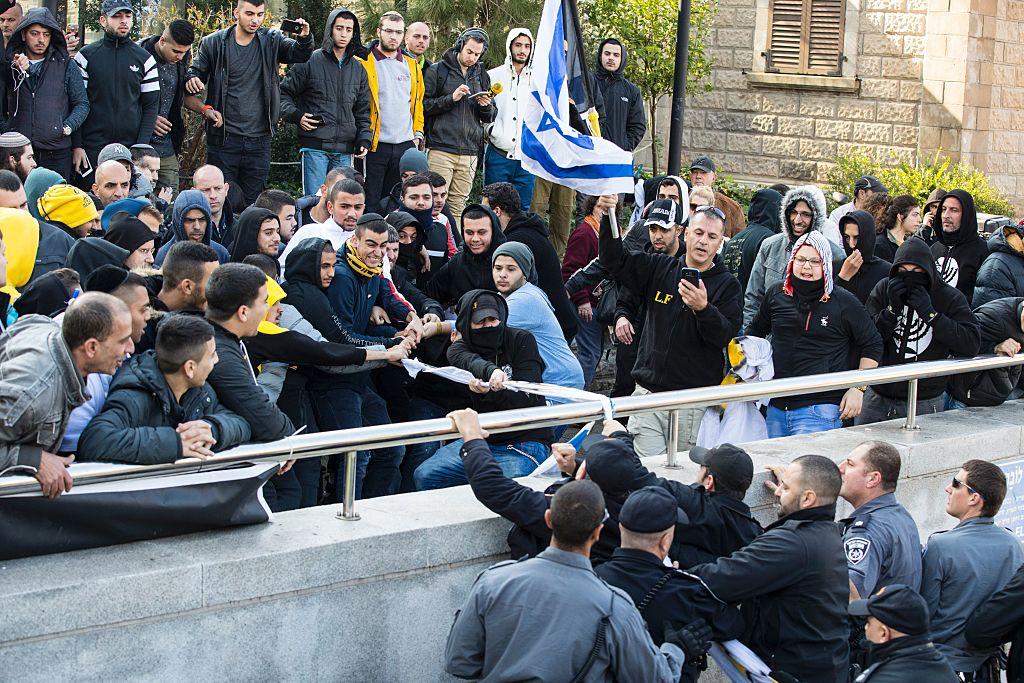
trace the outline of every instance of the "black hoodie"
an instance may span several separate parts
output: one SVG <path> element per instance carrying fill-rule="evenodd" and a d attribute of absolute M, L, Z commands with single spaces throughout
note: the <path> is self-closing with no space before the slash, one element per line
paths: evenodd
<path fill-rule="evenodd" d="M 944 195 L 933 220 L 933 225 L 937 240 L 931 247 L 931 252 L 943 281 L 955 287 L 964 294 L 968 302 L 972 301 L 978 271 L 989 254 L 988 245 L 978 232 L 977 225 L 977 216 L 972 195 L 964 190 L 953 190 Z M 960 227 L 956 232 L 947 233 L 942 228 L 942 205 L 949 196 L 958 199 L 963 209 L 961 217 Z"/>
<path fill-rule="evenodd" d="M 868 312 L 874 320 L 883 341 L 883 355 L 881 365 L 890 366 L 922 360 L 938 360 L 953 357 L 971 357 L 978 353 L 980 338 L 979 324 L 962 293 L 940 279 L 929 246 L 921 239 L 907 239 L 898 249 L 889 277 L 880 281 L 872 291 L 866 304 Z M 898 273 L 900 264 L 915 264 L 927 274 L 930 283 L 928 291 L 936 314 L 929 324 L 904 303 L 895 309 L 890 307 L 887 292 L 889 281 Z M 920 379 L 918 385 L 918 400 L 934 399 L 945 391 L 948 378 L 940 377 Z M 878 394 L 891 399 L 905 399 L 907 395 L 907 381 L 872 386 Z"/>
<path fill-rule="evenodd" d="M 498 306 L 503 333 L 496 353 L 483 356 L 479 346 L 475 342 L 475 336 L 480 331 L 472 329 L 470 322 L 474 302 L 488 291 L 477 289 L 468 292 L 459 299 L 456 329 L 463 337 L 451 345 L 446 356 L 452 366 L 471 372 L 477 378 L 488 382 L 494 370 L 502 369 L 511 380 L 541 383 L 545 366 L 533 335 L 527 331 L 507 326 L 508 308 L 504 298 L 496 294 L 490 295 Z M 545 397 L 502 389 L 483 394 L 472 393 L 473 408 L 479 412 L 492 412 L 545 405 Z M 552 429 L 544 427 L 492 435 L 487 439 L 490 445 L 505 445 L 528 441 L 550 444 L 553 440 Z"/>
<path fill-rule="evenodd" d="M 234 240 L 230 247 L 230 262 L 242 262 L 245 257 L 259 252 L 258 243 L 258 236 L 261 230 L 263 222 L 269 219 L 273 219 L 278 223 L 278 216 L 268 209 L 253 206 L 245 209 L 239 217 L 234 227 Z"/>
<path fill-rule="evenodd" d="M 22 290 L 21 295 L 13 305 L 19 316 L 38 314 L 52 317 L 65 310 L 71 295 L 57 275 L 52 271 L 32 281 Z"/>
<path fill-rule="evenodd" d="M 605 110 L 605 120 L 602 130 L 602 137 L 610 140 L 624 150 L 633 151 L 642 140 L 647 128 L 643 96 L 639 88 L 624 77 L 627 60 L 627 50 L 618 39 L 609 38 L 601 41 L 597 51 L 595 63 L 595 77 L 604 100 Z M 614 73 L 604 68 L 601 59 L 601 52 L 606 44 L 612 44 L 620 47 L 622 55 L 619 67 Z"/>
<path fill-rule="evenodd" d="M 489 208 L 479 204 L 470 204 L 463 210 L 460 228 L 463 238 L 463 247 L 435 274 L 425 289 L 426 294 L 446 308 L 452 306 L 467 292 L 476 289 L 496 290 L 493 280 L 491 259 L 494 251 L 499 245 L 506 241 L 506 237 L 497 218 Z M 489 246 L 482 254 L 473 254 L 465 244 L 464 226 L 465 214 L 474 209 L 480 209 L 486 212 L 490 218 L 492 230 L 492 238 Z"/>
<path fill-rule="evenodd" d="M 66 266 L 78 272 L 80 281 L 84 283 L 93 271 L 104 265 L 111 265 L 122 267 L 125 259 L 130 255 L 128 251 L 110 242 L 98 237 L 86 237 L 77 240 L 68 253 Z"/>
<path fill-rule="evenodd" d="M 365 57 L 365 49 L 362 44 L 358 17 L 349 9 L 339 8 L 331 12 L 326 23 L 322 47 L 314 52 L 308 61 L 292 65 L 280 86 L 282 115 L 285 120 L 297 124 L 305 113 L 323 116 L 324 124 L 310 132 L 298 127 L 298 146 L 329 152 L 350 154 L 358 152 L 360 147 L 370 148 L 372 143 L 370 124 L 370 92 L 366 71 L 355 57 Z M 334 54 L 332 28 L 339 17 L 350 19 L 354 22 L 354 30 L 341 64 Z"/>
<path fill-rule="evenodd" d="M 1022 369 L 1020 365 L 974 373 L 962 373 L 950 377 L 949 391 L 953 398 L 969 406 L 997 406 L 1003 403 L 1020 381 Z M 995 346 L 1010 338 L 1024 345 L 1024 332 L 1021 327 L 1021 319 L 1024 312 L 1024 297 L 1007 297 L 990 301 L 976 308 L 974 312 L 979 322 L 981 333 L 980 354 L 993 353 Z"/>
<path fill-rule="evenodd" d="M 843 260 L 835 260 L 833 268 L 836 275 L 835 283 L 852 293 L 863 304 L 867 299 L 876 284 L 889 275 L 892 264 L 875 255 L 876 232 L 874 220 L 870 214 L 861 210 L 854 210 L 845 215 L 840 221 L 840 231 L 843 235 L 845 253 L 849 256 L 853 253 L 846 243 L 846 238 L 843 228 L 850 219 L 856 223 L 858 231 L 857 249 L 863 258 L 863 264 L 850 280 L 845 280 L 840 276 Z"/>
<path fill-rule="evenodd" d="M 724 377 L 724 349 L 739 330 L 742 322 L 742 291 L 736 278 L 731 275 L 717 255 L 711 268 L 699 275 L 708 293 L 708 304 L 702 311 L 694 311 L 683 303 L 678 293 L 681 263 L 677 258 L 657 253 L 628 253 L 620 240 L 612 238 L 609 220 L 606 216 L 602 221 L 600 237 L 600 261 L 620 284 L 630 288 L 647 304 L 633 377 L 640 386 L 654 392 L 719 385 Z"/>
<path fill-rule="evenodd" d="M 781 231 L 780 215 L 782 195 L 769 187 L 753 193 L 747 216 L 747 226 L 727 243 L 722 254 L 724 263 L 731 273 L 739 280 L 742 290 L 745 291 L 758 251 L 764 240 Z"/>
<path fill-rule="evenodd" d="M 571 341 L 576 335 L 578 327 L 578 320 L 575 308 L 569 298 L 562 280 L 560 260 L 549 237 L 550 233 L 548 227 L 542 218 L 535 213 L 520 214 L 511 219 L 505 229 L 505 236 L 507 240 L 521 243 L 527 246 L 534 256 L 538 278 L 537 285 L 547 296 L 554 309 L 555 315 L 566 340 Z"/>

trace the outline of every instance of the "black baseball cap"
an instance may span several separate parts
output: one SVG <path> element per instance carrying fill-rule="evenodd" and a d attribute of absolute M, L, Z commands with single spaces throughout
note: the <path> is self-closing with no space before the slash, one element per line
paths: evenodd
<path fill-rule="evenodd" d="M 690 171 L 695 169 L 713 173 L 717 171 L 714 161 L 707 155 L 699 155 L 694 159 L 690 165 Z"/>
<path fill-rule="evenodd" d="M 849 615 L 864 617 L 872 616 L 891 628 L 908 635 L 921 635 L 929 632 L 929 613 L 927 603 L 919 594 L 907 585 L 899 584 L 892 584 L 882 588 L 870 598 L 857 600 L 851 603 L 848 608 Z"/>
<path fill-rule="evenodd" d="M 676 499 L 662 486 L 647 486 L 630 494 L 619 514 L 619 522 L 624 528 L 636 533 L 653 533 L 665 531 L 677 524 L 689 524 L 688 516 L 678 507 Z"/>
<path fill-rule="evenodd" d="M 682 224 L 685 220 L 682 210 L 678 203 L 672 199 L 660 199 L 653 202 L 649 209 L 644 226 L 657 225 L 664 228 L 671 227 Z"/>
<path fill-rule="evenodd" d="M 689 459 L 696 464 L 705 466 L 715 478 L 716 487 L 739 492 L 745 492 L 752 483 L 754 471 L 752 459 L 746 451 L 732 444 L 725 443 L 711 449 L 695 446 L 689 450 Z"/>
<path fill-rule="evenodd" d="M 495 318 L 502 320 L 501 307 L 496 298 L 497 295 L 488 292 L 480 295 L 472 303 L 471 323 L 479 323 L 488 318 Z"/>
<path fill-rule="evenodd" d="M 854 190 L 864 190 L 869 189 L 875 192 L 883 193 L 887 193 L 888 189 L 886 187 L 876 176 L 866 175 L 856 179 L 854 186 Z"/>

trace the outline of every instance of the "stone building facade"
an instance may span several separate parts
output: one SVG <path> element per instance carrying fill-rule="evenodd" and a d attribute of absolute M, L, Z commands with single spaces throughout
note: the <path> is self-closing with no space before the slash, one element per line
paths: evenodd
<path fill-rule="evenodd" d="M 709 45 L 715 61 L 712 92 L 687 99 L 683 154 L 711 153 L 721 169 L 739 179 L 793 182 L 822 182 L 836 158 L 857 149 L 895 160 L 929 159 L 939 149 L 986 172 L 1011 200 L 1020 215 L 1024 214 L 1024 0 L 831 0 L 834 17 L 832 49 L 840 49 L 832 74 L 822 75 L 822 69 L 772 68 L 771 31 L 783 35 L 773 15 L 795 5 L 797 20 L 788 27 L 800 31 L 799 12 L 818 12 L 819 0 L 719 0 L 719 12 Z M 807 40 L 809 22 L 804 18 L 802 41 Z"/>

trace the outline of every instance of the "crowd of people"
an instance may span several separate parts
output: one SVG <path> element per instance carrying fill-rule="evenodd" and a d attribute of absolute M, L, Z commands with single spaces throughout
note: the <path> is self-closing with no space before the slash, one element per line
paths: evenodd
<path fill-rule="evenodd" d="M 594 619 L 606 652 L 579 638 L 546 679 L 604 680 L 602 667 L 626 681 L 697 678 L 708 640 L 741 637 L 774 668 L 806 681 L 845 680 L 852 662 L 882 681 L 890 660 L 912 658 L 930 680 L 989 680 L 993 648 L 1006 634 L 976 616 L 1008 609 L 990 595 L 1019 589 L 1020 545 L 992 523 L 1006 489 L 998 467 L 969 460 L 946 491 L 957 528 L 930 541 L 922 558 L 915 524 L 893 497 L 901 463 L 887 444 L 865 443 L 839 465 L 808 455 L 775 473 L 782 519 L 763 530 L 742 501 L 754 475 L 748 454 L 726 443 L 753 426 L 777 438 L 893 419 L 906 413 L 907 386 L 900 383 L 773 398 L 711 439 L 701 437 L 719 407 L 678 410 L 678 443 L 702 468 L 695 487 L 658 479 L 638 459 L 665 452 L 674 431 L 668 411 L 635 416 L 577 454 L 547 426 L 489 435 L 481 430 L 475 414 L 545 405 L 545 397 L 506 389 L 511 380 L 589 390 L 610 344 L 616 348 L 613 397 L 712 386 L 736 380 L 735 346 L 771 359 L 775 378 L 796 377 L 989 353 L 1016 355 L 1024 343 L 1024 226 L 1006 226 L 985 239 L 969 192 L 935 188 L 924 205 L 867 175 L 855 181 L 851 201 L 829 213 L 819 187 L 777 184 L 754 192 L 748 211 L 716 189 L 719 167 L 705 154 L 692 159 L 686 175 L 640 179 L 632 196 L 583 196 L 524 169 L 519 146 L 535 47 L 529 27 L 509 30 L 504 63 L 485 69 L 491 37 L 471 26 L 432 64 L 430 26 L 387 11 L 369 42 L 354 11 L 334 9 L 321 28 L 296 18 L 281 31 L 267 28 L 261 0 L 237 0 L 234 24 L 199 39 L 189 21 L 174 19 L 160 33 L 132 41 L 133 10 L 125 0 L 103 0 L 100 38 L 86 44 L 45 9 L 9 5 L 0 17 L 5 47 L 0 82 L 0 472 L 31 473 L 51 499 L 72 489 L 71 462 L 159 464 L 306 433 L 451 416 L 463 438 L 359 452 L 354 480 L 360 498 L 468 484 L 481 501 L 516 524 L 509 538 L 514 557 L 539 557 L 485 572 L 451 634 L 447 664 L 453 674 L 511 680 L 564 619 Z M 571 106 L 573 126 L 633 151 L 647 132 L 640 90 L 626 78 L 627 47 L 612 37 L 600 42 L 590 87 L 600 130 Z M 1002 403 L 1020 395 L 1020 367 L 920 380 L 917 414 Z M 336 457 L 285 463 L 264 489 L 276 512 L 339 501 L 346 463 Z M 267 187 L 271 137 L 283 121 L 297 125 L 303 197 Z M 511 479 L 530 473 L 553 452 L 570 480 L 585 458 L 585 481 L 559 484 L 553 497 L 522 488 Z M 180 173 L 186 109 L 204 120 L 207 158 L 188 178 Z M 404 369 L 408 358 L 470 372 L 468 385 Z M 530 611 L 529 627 L 488 615 L 528 601 L 553 612 Z M 968 554 L 955 539 L 968 533 L 992 551 Z M 551 599 L 573 581 L 577 610 Z M 856 507 L 853 518 L 834 523 L 840 496 Z M 525 590 L 497 592 L 508 581 Z"/>

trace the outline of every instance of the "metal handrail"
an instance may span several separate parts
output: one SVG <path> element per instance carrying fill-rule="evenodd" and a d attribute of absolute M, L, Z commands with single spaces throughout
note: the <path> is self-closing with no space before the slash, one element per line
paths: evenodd
<path fill-rule="evenodd" d="M 822 392 L 865 385 L 875 385 L 903 381 L 911 381 L 910 396 L 916 395 L 916 384 L 919 379 L 1002 368 L 1024 364 L 1024 355 L 1009 357 L 988 355 L 967 359 L 932 361 L 773 380 L 746 384 L 721 385 L 612 399 L 612 412 L 617 419 L 645 413 L 668 410 L 674 417 L 679 409 L 766 398 Z M 355 452 L 393 446 L 457 438 L 459 434 L 449 418 L 419 421 L 298 435 L 277 441 L 238 447 L 202 461 L 193 460 L 82 473 L 75 477 L 75 485 L 201 472 L 243 462 L 276 462 L 342 453 L 352 463 Z M 492 434 L 519 430 L 526 426 L 533 428 L 583 423 L 604 418 L 604 404 L 594 400 L 480 414 L 481 427 Z M 0 496 L 39 491 L 37 483 L 5 481 L 0 476 Z M 346 480 L 343 519 L 359 519 L 354 510 L 354 476 Z M 910 402 L 905 428 L 916 429 L 916 405 Z M 669 444 L 667 467 L 677 467 L 675 442 Z"/>

